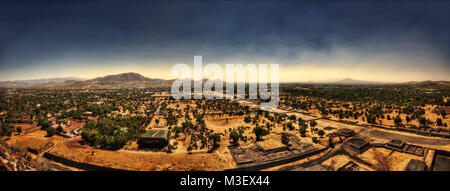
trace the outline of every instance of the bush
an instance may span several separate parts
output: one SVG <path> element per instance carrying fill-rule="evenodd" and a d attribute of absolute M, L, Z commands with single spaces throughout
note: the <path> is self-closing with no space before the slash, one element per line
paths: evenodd
<path fill-rule="evenodd" d="M 437 118 L 436 124 L 439 126 L 443 126 L 443 123 L 441 118 Z"/>
<path fill-rule="evenodd" d="M 288 121 L 287 126 L 289 130 L 294 130 L 294 127 L 292 123 L 290 121 L 289 123 Z"/>
<path fill-rule="evenodd" d="M 322 136 L 326 133 L 322 130 L 319 130 L 318 133 L 319 136 L 322 137 L 324 137 Z"/>
<path fill-rule="evenodd" d="M 300 133 L 302 137 L 305 137 L 306 135 L 306 128 L 305 127 L 301 127 L 300 129 Z"/>
<path fill-rule="evenodd" d="M 230 133 L 230 139 L 234 142 L 232 143 L 237 144 L 241 136 L 237 130 L 233 129 Z"/>
<path fill-rule="evenodd" d="M 245 116 L 244 121 L 246 123 L 250 123 L 251 121 L 251 117 L 249 116 Z"/>
<path fill-rule="evenodd" d="M 284 132 L 281 134 L 281 138 L 283 139 L 281 139 L 283 144 L 287 145 L 289 143 L 290 139 L 290 134 Z"/>
<path fill-rule="evenodd" d="M 396 125 L 398 125 L 402 123 L 402 120 L 400 116 L 398 114 L 394 119 L 395 126 Z"/>
<path fill-rule="evenodd" d="M 428 120 L 424 117 L 420 117 L 418 118 L 420 125 L 425 126 L 427 126 L 428 122 Z"/>
<path fill-rule="evenodd" d="M 0 134 L 0 136 L 6 136 L 11 137 L 12 135 L 12 128 L 9 124 L 3 123 L 1 127 Z"/>
<path fill-rule="evenodd" d="M 216 133 L 212 133 L 214 134 L 209 135 L 209 139 L 212 139 L 213 141 L 214 146 L 218 146 L 218 144 L 220 141 L 220 134 Z"/>
<path fill-rule="evenodd" d="M 315 120 L 311 120 L 309 123 L 312 128 L 315 128 L 313 127 L 317 126 L 317 122 Z"/>
<path fill-rule="evenodd" d="M 46 129 L 47 135 L 45 136 L 49 137 L 52 137 L 55 133 L 55 129 L 54 129 L 50 127 Z"/>

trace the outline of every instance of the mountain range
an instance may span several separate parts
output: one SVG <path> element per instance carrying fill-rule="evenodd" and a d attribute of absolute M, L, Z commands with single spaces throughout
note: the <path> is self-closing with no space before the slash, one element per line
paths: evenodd
<path fill-rule="evenodd" d="M 53 88 L 104 88 L 110 89 L 129 88 L 143 88 L 166 87 L 170 87 L 174 80 L 168 80 L 145 77 L 137 73 L 130 72 L 114 75 L 109 75 L 92 79 L 85 79 L 73 77 L 61 78 L 52 78 L 44 79 L 26 80 L 6 81 L 0 82 L 0 88 Z M 339 80 L 328 80 L 316 81 L 300 82 L 298 83 L 317 84 L 331 84 L 354 85 L 381 84 L 395 84 L 393 83 L 368 81 L 346 78 Z M 446 81 L 425 81 L 423 82 L 409 82 L 406 84 L 431 84 L 450 85 L 450 82 Z M 206 81 L 208 79 L 203 79 L 202 81 Z"/>
<path fill-rule="evenodd" d="M 313 81 L 309 81 L 305 83 L 318 84 L 342 84 L 346 85 L 371 84 L 391 84 L 393 83 L 385 82 L 375 82 L 373 81 L 357 80 L 349 78 L 344 78 L 346 79 L 332 80 L 327 80 Z"/>

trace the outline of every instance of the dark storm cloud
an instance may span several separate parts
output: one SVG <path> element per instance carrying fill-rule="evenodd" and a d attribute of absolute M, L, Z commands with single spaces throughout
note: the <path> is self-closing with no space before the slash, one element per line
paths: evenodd
<path fill-rule="evenodd" d="M 20 1 L 0 4 L 0 70 L 6 70 L 57 62 L 61 60 L 76 60 L 80 66 L 86 60 L 145 59 L 184 61 L 190 61 L 194 54 L 199 54 L 214 60 L 224 60 L 238 56 L 243 59 L 250 59 L 254 58 L 280 60 L 288 64 L 306 51 L 313 51 L 326 53 L 340 47 L 353 48 L 363 55 L 375 52 L 396 52 L 407 55 L 412 55 L 424 52 L 418 48 L 426 44 L 436 49 L 448 60 L 450 53 L 449 37 L 450 31 L 449 1 L 419 2 L 393 2 L 327 1 L 305 1 L 301 2 L 287 1 L 276 2 L 266 1 L 220 1 L 206 2 L 202 1 L 182 2 L 156 2 L 148 3 L 141 1 L 124 2 L 120 1 L 55 1 L 31 2 Z"/>

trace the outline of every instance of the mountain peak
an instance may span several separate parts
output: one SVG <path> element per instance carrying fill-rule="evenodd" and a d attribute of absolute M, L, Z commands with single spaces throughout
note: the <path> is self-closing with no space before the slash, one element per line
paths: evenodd
<path fill-rule="evenodd" d="M 89 81 L 107 82 L 118 81 L 124 82 L 137 81 L 147 81 L 151 79 L 145 77 L 140 74 L 132 72 L 127 72 L 129 73 L 124 73 L 113 75 L 109 75 L 102 77 L 95 78 Z"/>

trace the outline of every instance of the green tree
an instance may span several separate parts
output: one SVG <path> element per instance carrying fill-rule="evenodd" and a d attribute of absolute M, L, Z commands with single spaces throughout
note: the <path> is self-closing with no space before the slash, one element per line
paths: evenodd
<path fill-rule="evenodd" d="M 302 137 L 305 137 L 306 135 L 306 128 L 305 127 L 301 127 L 300 129 L 300 133 Z"/>
<path fill-rule="evenodd" d="M 318 131 L 318 135 L 321 137 L 323 137 L 323 136 L 325 133 L 322 129 Z"/>
<path fill-rule="evenodd" d="M 290 122 L 289 123 L 288 121 L 287 126 L 289 130 L 293 130 L 294 128 L 293 124 Z"/>
<path fill-rule="evenodd" d="M 311 120 L 309 123 L 309 125 L 313 128 L 317 126 L 318 124 L 315 120 Z"/>
<path fill-rule="evenodd" d="M 45 136 L 50 137 L 54 136 L 55 133 L 55 129 L 54 129 L 50 127 L 46 129 L 47 135 Z"/>
<path fill-rule="evenodd" d="M 407 123 L 410 123 L 411 119 L 409 116 L 406 116 L 406 119 Z"/>
<path fill-rule="evenodd" d="M 443 123 L 441 118 L 437 118 L 437 121 L 436 122 L 438 126 L 443 126 Z"/>
<path fill-rule="evenodd" d="M 213 147 L 216 147 L 220 145 L 218 144 L 220 141 L 220 134 L 216 133 L 211 134 L 209 135 L 209 139 L 213 140 Z"/>
<path fill-rule="evenodd" d="M 292 115 L 288 118 L 291 120 L 295 122 L 297 118 L 296 115 Z"/>
<path fill-rule="evenodd" d="M 12 132 L 13 132 L 12 128 L 9 124 L 5 123 L 4 122 L 1 126 L 0 136 L 6 136 L 10 137 L 12 136 Z"/>
<path fill-rule="evenodd" d="M 237 144 L 240 138 L 240 135 L 238 131 L 234 129 L 230 132 L 230 139 L 234 142 L 232 143 Z"/>
<path fill-rule="evenodd" d="M 244 122 L 246 123 L 250 123 L 251 121 L 251 117 L 247 115 L 246 117 L 245 115 Z"/>
<path fill-rule="evenodd" d="M 290 134 L 283 132 L 281 135 L 281 139 L 283 144 L 287 145 L 289 142 L 290 138 Z"/>
<path fill-rule="evenodd" d="M 262 136 L 264 136 L 268 134 L 269 134 L 269 130 L 266 129 L 257 125 L 254 129 L 253 127 L 253 131 L 256 136 L 256 141 L 260 141 Z"/>
<path fill-rule="evenodd" d="M 423 126 L 427 126 L 428 122 L 428 120 L 424 117 L 419 117 L 419 123 Z"/>
<path fill-rule="evenodd" d="M 401 119 L 400 115 L 397 115 L 394 119 L 395 126 L 396 125 L 398 125 L 402 123 L 402 119 Z"/>

